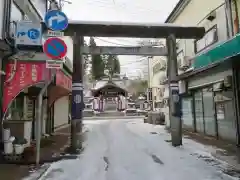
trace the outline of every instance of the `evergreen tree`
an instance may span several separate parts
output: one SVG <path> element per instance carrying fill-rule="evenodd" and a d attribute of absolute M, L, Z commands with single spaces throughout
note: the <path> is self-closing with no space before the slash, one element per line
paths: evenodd
<path fill-rule="evenodd" d="M 94 80 L 98 80 L 102 78 L 104 76 L 104 72 L 105 66 L 103 59 L 101 55 L 91 55 L 91 71 L 92 77 Z M 89 42 L 89 46 L 92 47 L 96 46 L 96 43 L 93 37 L 91 37 Z"/>
<path fill-rule="evenodd" d="M 108 69 L 109 73 L 111 76 L 116 73 L 116 74 L 120 74 L 120 63 L 118 57 L 114 55 L 108 55 L 105 59 L 105 68 Z"/>

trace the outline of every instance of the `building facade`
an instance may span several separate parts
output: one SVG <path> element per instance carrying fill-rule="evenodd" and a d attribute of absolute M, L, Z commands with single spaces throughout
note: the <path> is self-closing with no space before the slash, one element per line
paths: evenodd
<path fill-rule="evenodd" d="M 205 27 L 206 33 L 202 39 L 196 40 L 178 40 L 177 46 L 178 60 L 182 62 L 179 65 L 179 86 L 181 95 L 182 107 L 182 117 L 183 127 L 199 133 L 230 141 L 239 145 L 238 108 L 238 99 L 235 98 L 238 93 L 236 82 L 236 75 L 235 70 L 238 66 L 236 64 L 239 52 L 238 39 L 236 24 L 236 10 L 234 6 L 236 1 L 213 0 L 209 1 L 187 0 L 180 0 L 165 22 L 191 26 L 200 26 Z M 167 127 L 171 125 L 168 117 Z"/>
<path fill-rule="evenodd" d="M 149 58 L 149 82 L 148 86 L 149 86 L 151 92 L 148 96 L 148 100 L 150 95 L 151 102 L 150 103 L 152 104 L 153 110 L 156 110 L 163 107 L 163 98 L 164 86 L 160 83 L 163 82 L 166 78 L 166 70 L 167 64 L 166 57 L 157 56 L 153 56 L 155 57 Z"/>
<path fill-rule="evenodd" d="M 41 116 L 41 134 L 51 134 L 57 129 L 69 123 L 69 117 L 70 107 L 69 102 L 72 83 L 72 70 L 73 48 L 73 41 L 71 37 L 62 37 L 68 48 L 66 59 L 62 69 L 54 70 L 46 68 L 46 62 L 49 58 L 42 52 L 36 51 L 32 51 L 28 49 L 16 49 L 14 45 L 15 36 L 14 34 L 17 21 L 26 20 L 34 22 L 42 22 L 46 12 L 49 8 L 49 5 L 46 0 L 25 0 L 21 1 L 13 0 L 14 1 L 5 0 L 3 6 L 10 9 L 4 9 L 5 11 L 9 10 L 9 16 L 6 12 L 2 18 L 2 24 L 5 28 L 4 33 L 8 35 L 1 40 L 0 49 L 8 48 L 8 53 L 3 54 L 2 61 L 2 70 L 5 74 L 2 78 L 2 97 L 1 104 L 2 126 L 0 130 L 8 128 L 10 129 L 12 135 L 19 138 L 25 138 L 30 146 L 30 142 L 36 138 L 37 123 L 36 122 L 38 109 L 41 108 L 43 112 Z M 38 100 L 37 98 L 42 88 L 50 82 L 44 95 L 42 106 L 38 108 Z M 4 26 L 8 25 L 8 29 Z"/>

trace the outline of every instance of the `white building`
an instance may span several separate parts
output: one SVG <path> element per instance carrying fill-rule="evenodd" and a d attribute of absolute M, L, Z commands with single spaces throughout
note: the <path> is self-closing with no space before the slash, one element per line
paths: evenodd
<path fill-rule="evenodd" d="M 157 56 L 153 56 L 155 57 L 149 58 L 149 74 L 148 87 L 151 88 L 152 94 L 149 95 L 152 95 L 152 101 L 153 109 L 154 111 L 157 107 L 158 108 L 162 107 L 163 103 L 163 99 L 164 85 L 160 84 L 166 79 L 166 72 L 167 64 L 166 57 Z"/>
<path fill-rule="evenodd" d="M 209 1 L 205 0 L 180 0 L 165 22 L 181 25 L 192 26 L 200 26 L 205 27 L 206 32 L 203 38 L 198 40 L 178 40 L 177 48 L 179 68 L 179 73 L 180 89 L 182 100 L 182 115 L 183 127 L 194 131 L 219 138 L 225 139 L 233 142 L 239 144 L 239 133 L 238 121 L 235 112 L 239 112 L 234 104 L 240 102 L 234 98 L 235 87 L 238 81 L 232 81 L 236 75 L 234 72 L 239 72 L 237 59 L 238 45 L 234 42 L 238 42 L 238 36 L 232 39 L 231 35 L 233 27 L 231 25 L 231 17 L 235 17 L 234 12 L 229 11 L 229 5 L 223 0 L 213 0 Z M 168 89 L 166 84 L 165 97 L 166 117 L 168 117 Z M 169 118 L 166 118 L 167 126 L 170 126 Z"/>

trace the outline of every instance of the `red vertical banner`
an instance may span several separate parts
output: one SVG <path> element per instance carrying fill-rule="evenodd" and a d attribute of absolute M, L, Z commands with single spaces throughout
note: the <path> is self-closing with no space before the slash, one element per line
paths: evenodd
<path fill-rule="evenodd" d="M 25 88 L 38 83 L 46 80 L 50 78 L 50 74 L 48 70 L 47 70 L 44 62 L 24 62 L 18 61 L 16 65 L 16 70 L 14 73 L 14 68 L 15 64 L 13 63 L 8 63 L 6 67 L 6 74 L 5 79 L 6 81 L 10 79 L 10 81 L 5 83 L 4 85 L 3 100 L 3 112 L 5 112 L 13 99 Z"/>

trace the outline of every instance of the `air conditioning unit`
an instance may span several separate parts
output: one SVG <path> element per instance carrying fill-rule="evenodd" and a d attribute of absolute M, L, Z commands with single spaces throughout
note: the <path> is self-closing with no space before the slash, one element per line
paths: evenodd
<path fill-rule="evenodd" d="M 182 57 L 184 58 L 179 59 L 179 69 L 181 70 L 185 70 L 189 68 L 191 64 L 190 62 L 190 58 L 187 56 Z"/>

